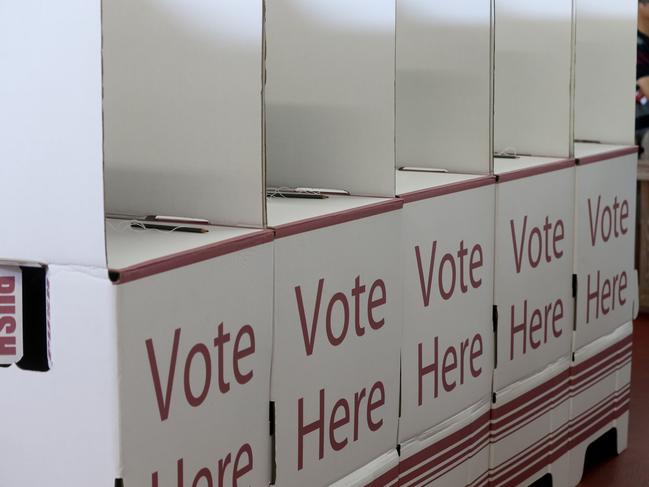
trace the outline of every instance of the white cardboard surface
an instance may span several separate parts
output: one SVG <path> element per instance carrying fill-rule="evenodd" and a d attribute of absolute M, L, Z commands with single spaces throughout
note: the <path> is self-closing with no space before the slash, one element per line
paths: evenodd
<path fill-rule="evenodd" d="M 609 334 L 624 323 L 633 320 L 633 309 L 637 296 L 634 277 L 637 155 L 633 153 L 625 156 L 578 166 L 576 171 L 575 244 L 575 271 L 577 275 L 576 326 L 574 349 L 578 349 L 602 336 Z M 620 147 L 578 143 L 575 147 L 577 157 L 599 153 Z"/>
<path fill-rule="evenodd" d="M 14 367 L 0 370 L 0 386 L 11 393 L 1 395 L 0 408 L 13 420 L 5 429 L 0 453 L 7 460 L 0 472 L 0 484 L 21 487 L 50 484 L 83 487 L 90 485 L 112 486 L 118 477 L 127 485 L 163 485 L 176 482 L 180 475 L 185 485 L 217 482 L 220 474 L 225 482 L 261 487 L 270 483 L 270 436 L 268 414 L 272 336 L 272 244 L 268 243 L 117 286 L 110 283 L 105 269 L 50 265 L 51 317 L 53 368 L 47 373 L 24 372 Z M 34 468 L 34 457 L 39 459 L 38 468 Z M 133 231 L 131 238 L 141 238 Z"/>
<path fill-rule="evenodd" d="M 575 0 L 576 24 L 575 105 L 575 139 L 629 145 L 634 144 L 636 53 L 636 32 L 637 2 L 633 0 L 620 0 L 613 2 L 605 0 Z M 600 69 L 604 65 L 608 69 Z"/>
<path fill-rule="evenodd" d="M 499 183 L 496 187 L 496 222 L 495 279 L 494 300 L 498 310 L 497 358 L 494 380 L 494 390 L 499 390 L 536 373 L 562 357 L 568 357 L 571 351 L 574 304 L 572 296 L 572 286 L 575 168 L 564 169 Z"/>
<path fill-rule="evenodd" d="M 0 104 L 0 179 L 3 183 L 3 200 L 8 206 L 0 213 L 0 226 L 4 229 L 0 238 L 0 257 L 4 260 L 105 266 L 103 188 L 102 178 L 101 71 L 101 32 L 99 3 L 76 0 L 55 3 L 28 0 L 19 2 L 3 2 L 0 15 Z"/>
<path fill-rule="evenodd" d="M 518 154 L 560 157 L 571 155 L 572 134 L 571 91 L 572 67 L 572 0 L 550 0 L 542 2 L 522 2 L 518 0 L 495 0 L 495 92 L 494 151 L 499 152 L 514 152 Z"/>
<path fill-rule="evenodd" d="M 268 186 L 310 187 L 344 189 L 353 194 L 390 197 L 394 195 L 394 121 L 395 0 L 274 0 L 266 4 L 266 138 Z"/>
<path fill-rule="evenodd" d="M 364 197 L 350 196 L 331 195 L 324 199 L 300 199 L 276 197 L 267 198 L 268 224 L 271 228 L 303 220 L 316 218 L 337 213 L 356 209 L 361 207 L 386 201 L 385 199 Z"/>
<path fill-rule="evenodd" d="M 344 478 L 331 484 L 331 487 L 366 487 L 388 472 L 398 467 L 399 460 L 399 456 L 396 450 L 391 450 L 363 467 Z M 382 484 L 386 487 L 395 487 L 398 483 L 398 474 L 394 479 L 388 483 Z"/>
<path fill-rule="evenodd" d="M 267 486 L 270 481 L 270 433 L 267 408 L 270 391 L 270 365 L 272 341 L 272 244 L 265 244 L 117 287 L 120 361 L 120 458 L 126 485 L 149 485 L 153 472 L 158 472 L 160 485 L 176 482 L 181 458 L 186 485 L 205 483 L 218 478 L 220 465 L 225 467 L 224 482 L 235 485 Z M 157 386 L 154 372 L 157 368 L 160 380 Z"/>
<path fill-rule="evenodd" d="M 0 444 L 0 454 L 3 459 L 0 471 L 0 485 L 19 487 L 31 487 L 41 485 L 80 487 L 94 485 L 110 487 L 119 476 L 118 429 L 117 419 L 118 401 L 117 352 L 115 290 L 106 277 L 105 270 L 51 265 L 48 274 L 51 302 L 52 346 L 53 368 L 47 373 L 28 372 L 13 366 L 7 369 L 0 369 L 0 388 L 5 392 L 0 397 L 0 408 L 9 420 L 3 425 L 3 440 Z"/>
<path fill-rule="evenodd" d="M 209 0 L 155 0 L 136 5 L 128 0 L 104 1 L 102 9 L 103 32 L 104 152 L 106 172 L 107 207 L 110 212 L 134 214 L 159 214 L 209 219 L 212 223 L 261 227 L 263 223 L 262 110 L 262 34 L 263 22 L 262 1 Z"/>
<path fill-rule="evenodd" d="M 252 234 L 259 231 L 249 229 L 233 227 L 171 223 L 159 223 L 172 229 L 178 225 L 185 227 L 206 229 L 207 233 L 191 233 L 179 231 L 170 231 L 151 229 L 134 228 L 130 225 L 145 225 L 147 222 L 136 222 L 132 220 L 106 219 L 108 265 L 110 269 L 119 270 L 144 262 L 218 243 L 225 240 Z"/>
<path fill-rule="evenodd" d="M 400 235 L 401 214 L 398 210 L 277 239 L 275 243 L 275 298 L 273 359 L 271 397 L 275 404 L 275 454 L 277 487 L 327 486 L 357 470 L 396 446 L 399 394 L 399 348 L 402 326 Z M 300 424 L 314 426 L 312 431 L 306 430 L 300 435 Z M 304 416 L 300 423 L 300 407 Z"/>
<path fill-rule="evenodd" d="M 494 272 L 493 266 L 494 238 L 495 184 L 441 196 L 407 203 L 403 207 L 402 256 L 404 264 L 404 326 L 401 358 L 401 415 L 399 423 L 399 441 L 404 442 L 431 428 L 471 406 L 490 397 L 494 359 L 494 339 L 492 317 Z"/>
<path fill-rule="evenodd" d="M 442 168 L 452 171 L 485 174 L 490 171 L 492 124 L 492 44 L 491 40 L 492 2 L 488 0 L 464 0 L 452 2 L 431 2 L 423 0 L 398 0 L 397 5 L 396 108 L 397 166 L 412 166 Z"/>

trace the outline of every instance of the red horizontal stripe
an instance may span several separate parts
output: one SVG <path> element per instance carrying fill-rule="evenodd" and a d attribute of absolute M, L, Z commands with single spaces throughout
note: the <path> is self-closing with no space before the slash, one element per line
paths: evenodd
<path fill-rule="evenodd" d="M 585 371 L 578 374 L 574 374 L 571 379 L 571 388 L 579 387 L 582 383 L 586 382 L 596 373 L 614 367 L 622 362 L 631 358 L 632 354 L 630 349 L 622 349 L 617 354 L 613 355 L 606 360 L 595 366 Z"/>
<path fill-rule="evenodd" d="M 490 444 L 488 435 L 485 435 L 485 437 L 469 449 L 461 452 L 454 458 L 435 470 L 428 473 L 419 479 L 413 484 L 411 484 L 412 487 L 426 485 L 436 480 L 472 458 Z M 403 479 L 402 480 L 401 485 L 405 487 Z M 426 484 L 422 484 L 422 482 L 426 482 Z"/>
<path fill-rule="evenodd" d="M 602 161 L 606 161 L 612 159 L 636 153 L 638 152 L 638 146 L 632 146 L 604 152 L 590 156 L 585 157 L 577 158 L 577 164 L 584 165 Z"/>
<path fill-rule="evenodd" d="M 573 373 L 579 373 L 595 365 L 626 346 L 632 343 L 632 335 L 629 335 L 620 341 L 583 361 L 577 364 L 573 365 Z"/>
<path fill-rule="evenodd" d="M 553 434 L 548 442 L 548 446 L 540 450 L 536 447 L 534 452 L 529 452 L 526 458 L 524 458 L 525 463 L 536 462 L 525 470 L 519 472 L 518 468 L 514 467 L 496 479 L 492 479 L 492 483 L 496 485 L 501 482 L 507 482 L 502 486 L 507 487 L 517 485 L 530 477 L 565 454 L 572 448 L 596 432 L 612 420 L 616 419 L 628 410 L 628 402 L 625 404 L 629 396 L 629 391 L 616 399 L 617 393 L 612 394 L 593 407 L 583 413 L 571 423 L 569 431 L 560 435 Z M 593 424 L 576 437 L 573 437 L 575 429 L 578 429 L 580 424 Z M 612 411 L 606 406 L 613 406 Z M 506 463 L 511 465 L 510 459 Z M 518 472 L 514 477 L 510 475 Z"/>
<path fill-rule="evenodd" d="M 575 387 L 572 391 L 571 395 L 574 397 L 583 391 L 591 387 L 598 382 L 602 381 L 605 378 L 618 372 L 628 365 L 630 365 L 632 360 L 630 356 L 626 361 L 613 364 L 605 369 L 601 371 L 595 370 L 589 381 L 581 383 L 579 387 Z"/>
<path fill-rule="evenodd" d="M 485 186 L 495 184 L 495 176 L 485 176 L 465 181 L 461 181 L 457 182 L 411 192 L 398 195 L 398 197 L 403 199 L 406 204 L 418 201 L 460 192 Z"/>
<path fill-rule="evenodd" d="M 515 170 L 497 174 L 497 181 L 500 183 L 516 180 L 542 174 L 569 168 L 575 166 L 575 159 L 566 159 L 560 161 L 537 165 L 539 166 L 530 167 L 518 170 Z"/>
<path fill-rule="evenodd" d="M 565 370 L 548 381 L 545 382 L 511 401 L 504 404 L 496 408 L 492 409 L 492 419 L 501 417 L 535 399 L 540 395 L 559 385 L 570 377 L 570 369 Z"/>
<path fill-rule="evenodd" d="M 487 485 L 489 480 L 489 473 L 490 472 L 486 471 L 472 482 L 465 487 L 482 487 L 483 485 Z"/>
<path fill-rule="evenodd" d="M 567 389 L 555 397 L 542 408 L 532 412 L 515 423 L 510 425 L 506 428 L 496 433 L 492 432 L 492 441 L 500 441 L 505 438 L 510 436 L 545 414 L 547 414 L 561 403 L 569 399 L 570 395 Z"/>
<path fill-rule="evenodd" d="M 218 257 L 273 241 L 273 231 L 262 230 L 254 233 L 232 238 L 193 249 L 146 261 L 126 268 L 110 270 L 111 280 L 116 284 L 123 284 L 147 277 Z"/>
<path fill-rule="evenodd" d="M 489 424 L 489 411 L 487 411 L 472 422 L 446 437 L 432 444 L 413 455 L 401 461 L 401 471 L 409 470 L 431 457 L 463 440 L 468 436 L 472 434 Z"/>
<path fill-rule="evenodd" d="M 428 447 L 420 453 L 427 452 L 427 457 L 422 457 L 418 454 L 412 456 L 402 463 L 402 467 L 401 484 L 409 482 L 452 458 L 459 453 L 462 453 L 474 445 L 489 441 L 489 425 L 486 420 L 484 426 L 474 434 L 450 449 L 445 451 L 445 448 L 440 448 L 431 453 Z M 412 469 L 408 466 L 411 459 L 416 457 L 423 458 L 415 465 L 420 465 L 416 468 Z M 438 455 L 426 464 L 424 461 L 434 456 Z M 434 473 L 442 469 L 437 469 Z M 443 450 L 445 452 L 440 454 Z M 452 460 L 451 463 L 456 460 Z"/>
<path fill-rule="evenodd" d="M 275 231 L 275 237 L 278 239 L 323 228 L 369 217 L 401 209 L 404 203 L 401 199 L 394 198 L 383 201 L 329 214 L 280 225 L 273 227 Z"/>
<path fill-rule="evenodd" d="M 544 406 L 548 401 L 569 390 L 570 386 L 569 380 L 566 380 L 565 382 L 553 389 L 549 390 L 542 395 L 537 395 L 532 402 L 526 403 L 517 400 L 525 395 L 520 396 L 515 400 L 507 404 L 519 402 L 521 407 L 516 411 L 504 418 L 498 421 L 492 421 L 492 427 L 495 429 L 499 429 L 515 421 L 535 408 Z"/>

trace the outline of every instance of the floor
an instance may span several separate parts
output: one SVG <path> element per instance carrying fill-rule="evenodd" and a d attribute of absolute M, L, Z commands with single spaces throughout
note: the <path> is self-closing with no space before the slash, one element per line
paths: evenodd
<path fill-rule="evenodd" d="M 634 325 L 634 345 L 632 369 L 632 391 L 628 449 L 617 457 L 605 448 L 599 449 L 586 467 L 584 477 L 578 487 L 609 487 L 613 486 L 636 487 L 649 487 L 649 314 L 642 314 Z"/>

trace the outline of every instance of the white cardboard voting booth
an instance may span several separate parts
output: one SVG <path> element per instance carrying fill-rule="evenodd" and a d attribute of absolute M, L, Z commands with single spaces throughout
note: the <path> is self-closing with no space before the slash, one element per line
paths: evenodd
<path fill-rule="evenodd" d="M 496 193 L 495 310 L 497 315 L 496 364 L 493 383 L 491 481 L 497 485 L 529 483 L 549 472 L 560 479 L 567 474 L 568 457 L 555 458 L 546 453 L 556 429 L 569 421 L 569 373 L 574 307 L 572 288 L 573 242 L 574 163 L 571 159 L 557 160 L 529 157 L 517 159 L 496 159 L 495 165 L 499 180 Z M 521 170 L 525 162 L 529 166 Z"/>
<path fill-rule="evenodd" d="M 492 6 L 490 1 L 471 0 L 449 3 L 401 0 L 397 4 L 397 62 L 396 93 L 397 193 L 404 202 L 401 247 L 404 270 L 404 331 L 401 355 L 401 403 L 399 423 L 400 466 L 400 485 L 485 485 L 488 481 L 489 451 L 489 407 L 494 358 L 492 322 L 495 179 L 489 176 L 492 162 Z"/>
<path fill-rule="evenodd" d="M 296 210 L 294 201 L 272 197 L 268 203 L 269 221 L 276 228 L 274 340 L 271 397 L 274 407 L 276 486 L 328 485 L 345 477 L 373 462 L 370 471 L 383 470 L 392 457 L 383 455 L 396 447 L 399 400 L 399 345 L 401 338 L 401 297 L 402 265 L 399 257 L 401 202 L 393 199 L 376 202 L 369 198 L 346 196 L 324 200 L 330 209 L 338 205 L 339 211 L 326 210 L 321 200 L 301 201 L 301 212 L 312 210 L 312 217 L 293 221 Z"/>
<path fill-rule="evenodd" d="M 558 486 L 569 476 L 569 455 L 552 456 L 552 440 L 561 428 L 569 426 L 570 414 L 569 386 L 574 304 L 572 285 L 575 181 L 575 165 L 572 155 L 573 6 L 571 0 L 557 0 L 541 3 L 496 0 L 495 43 L 495 112 L 494 138 L 496 186 L 495 275 L 494 294 L 497 336 L 491 428 L 491 484 L 496 485 L 527 485 L 548 474 Z"/>
<path fill-rule="evenodd" d="M 475 486 L 488 484 L 489 450 L 489 416 L 494 357 L 494 347 L 492 326 L 495 178 L 484 175 L 492 171 L 492 7 L 490 1 L 470 0 L 451 3 L 401 0 L 397 3 L 397 62 L 396 93 L 397 193 L 404 202 L 401 247 L 404 270 L 404 330 L 401 355 L 401 403 L 399 423 L 400 485 L 450 485 Z"/>
<path fill-rule="evenodd" d="M 268 411 L 272 334 L 273 235 L 271 231 L 213 225 L 225 221 L 262 226 L 264 202 L 261 149 L 261 5 L 244 7 L 233 1 L 179 3 L 168 1 L 140 3 L 137 8 L 127 2 L 98 3 L 70 1 L 53 5 L 29 1 L 4 6 L 0 26 L 2 44 L 21 47 L 0 53 L 3 78 L 0 87 L 3 175 L 11 182 L 8 198 L 19 203 L 0 217 L 1 226 L 12 231 L 0 243 L 2 301 L 11 301 L 13 324 L 22 306 L 23 345 L 7 362 L 18 362 L 0 370 L 0 409 L 11 419 L 2 432 L 0 484 L 18 487 L 40 485 L 90 486 L 147 486 L 237 483 L 256 486 L 268 485 L 271 471 Z M 105 218 L 106 213 L 127 212 L 124 216 Z M 184 164 L 186 179 L 175 174 Z"/>
<path fill-rule="evenodd" d="M 71 0 L 55 5 L 30 0 L 5 6 L 0 24 L 0 43 L 13 47 L 0 55 L 2 110 L 0 114 L 0 129 L 2 133 L 0 179 L 15 182 L 5 187 L 5 200 L 15 202 L 0 218 L 1 227 L 11 229 L 0 237 L 0 258 L 20 261 L 105 266 L 104 231 L 104 198 L 108 212 L 132 215 L 168 215 L 206 219 L 211 223 L 262 226 L 263 216 L 261 117 L 262 2 L 242 3 L 234 0 L 178 2 L 173 0 L 153 0 L 135 7 L 126 1 L 94 2 Z M 232 211 L 232 201 L 237 201 L 237 211 Z"/>
<path fill-rule="evenodd" d="M 613 430 L 619 453 L 626 448 L 628 428 L 628 409 L 632 330 L 631 321 L 638 312 L 638 288 L 634 263 L 635 243 L 637 150 L 634 146 L 636 35 L 637 2 L 629 0 L 611 3 L 595 0 L 578 0 L 575 5 L 576 28 L 575 79 L 575 156 L 577 160 L 576 179 L 575 242 L 576 320 L 573 345 L 574 355 L 571 371 L 571 459 L 570 484 L 574 485 L 581 479 L 586 449 L 592 442 Z M 603 71 L 598 67 L 604 64 L 609 68 Z"/>
<path fill-rule="evenodd" d="M 47 326 L 46 373 L 15 367 L 0 369 L 1 409 L 12 420 L 5 425 L 1 453 L 4 460 L 0 483 L 18 487 L 49 484 L 79 487 L 90 485 L 126 485 L 156 486 L 226 481 L 262 486 L 270 481 L 270 439 L 267 406 L 269 397 L 272 332 L 272 232 L 204 226 L 205 234 L 186 234 L 121 228 L 123 220 L 109 220 L 108 254 L 113 282 L 104 268 L 50 265 L 47 271 Z"/>
<path fill-rule="evenodd" d="M 274 483 L 277 487 L 385 485 L 397 484 L 397 435 L 399 400 L 399 357 L 402 323 L 401 202 L 394 197 L 394 53 L 395 3 L 391 0 L 346 2 L 326 0 L 277 0 L 266 4 L 266 121 L 267 179 L 269 186 L 267 225 L 275 230 L 275 306 L 271 397 L 274 414 Z"/>
<path fill-rule="evenodd" d="M 488 422 L 494 359 L 494 337 L 492 327 L 495 180 L 486 176 L 401 172 L 397 172 L 397 187 L 405 192 L 400 196 L 404 201 L 402 247 L 404 271 L 404 328 L 401 365 L 401 407 L 399 425 L 399 436 L 401 459 L 401 485 L 419 485 L 425 481 L 434 482 L 430 485 L 470 485 L 487 479 L 488 463 Z M 474 443 L 458 430 L 468 430 L 476 434 Z"/>
<path fill-rule="evenodd" d="M 576 323 L 573 347 L 575 351 L 610 333 L 633 318 L 634 310 L 638 308 L 638 293 L 635 266 L 636 178 L 637 166 L 637 147 L 624 147 L 601 144 L 576 143 L 575 152 L 578 161 L 576 186 L 575 235 Z"/>

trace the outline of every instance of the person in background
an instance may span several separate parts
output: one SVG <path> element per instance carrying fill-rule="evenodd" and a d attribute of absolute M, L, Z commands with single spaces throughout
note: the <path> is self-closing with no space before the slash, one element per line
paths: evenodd
<path fill-rule="evenodd" d="M 649 0 L 639 0 L 638 7 L 637 57 L 636 76 L 636 139 L 641 148 L 644 148 L 645 136 L 649 131 Z"/>

